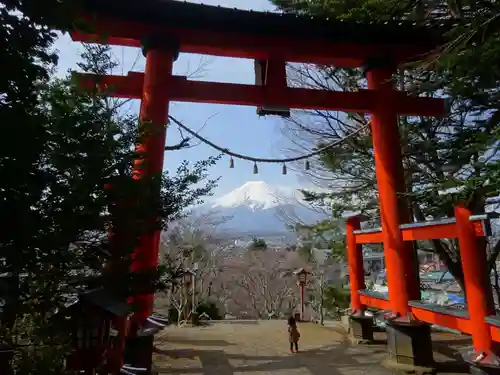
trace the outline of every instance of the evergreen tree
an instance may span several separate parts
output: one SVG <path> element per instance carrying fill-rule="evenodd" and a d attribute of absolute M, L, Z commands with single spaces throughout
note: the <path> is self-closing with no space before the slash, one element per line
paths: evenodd
<path fill-rule="evenodd" d="M 57 56 L 49 51 L 56 36 L 51 26 L 66 27 L 56 18 L 64 15 L 71 19 L 70 13 L 61 11 L 69 2 L 53 1 L 4 1 L 0 7 L 2 49 L 0 59 L 4 68 L 0 74 L 0 108 L 2 135 L 0 142 L 0 272 L 0 344 L 17 345 L 14 369 L 16 374 L 62 374 L 68 332 L 61 332 L 53 319 L 55 309 L 69 296 L 85 288 L 105 286 L 122 298 L 157 288 L 160 274 L 167 280 L 175 276 L 166 268 L 149 270 L 142 275 L 130 274 L 131 255 L 140 237 L 162 229 L 171 221 L 183 215 L 184 208 L 200 201 L 201 197 L 210 193 L 217 181 L 207 179 L 206 169 L 215 162 L 213 158 L 193 164 L 184 161 L 175 173 L 138 180 L 132 178 L 132 159 L 142 156 L 134 152 L 137 139 L 137 116 L 120 113 L 120 104 L 93 90 L 84 92 L 68 78 L 63 80 L 51 79 L 51 72 L 57 62 Z M 88 72 L 104 73 L 114 66 L 107 47 L 87 46 L 80 68 Z M 109 228 L 121 241 L 108 243 Z"/>
<path fill-rule="evenodd" d="M 249 247 L 250 250 L 266 250 L 268 246 L 264 239 L 260 238 L 254 237 Z"/>

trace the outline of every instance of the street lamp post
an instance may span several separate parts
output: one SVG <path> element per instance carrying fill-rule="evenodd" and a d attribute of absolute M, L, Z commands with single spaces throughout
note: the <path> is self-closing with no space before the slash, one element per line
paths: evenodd
<path fill-rule="evenodd" d="M 302 268 L 300 268 L 294 272 L 298 279 L 298 284 L 300 292 L 300 317 L 301 321 L 305 321 L 305 298 L 304 294 L 305 286 L 307 282 L 307 276 L 311 273 Z"/>

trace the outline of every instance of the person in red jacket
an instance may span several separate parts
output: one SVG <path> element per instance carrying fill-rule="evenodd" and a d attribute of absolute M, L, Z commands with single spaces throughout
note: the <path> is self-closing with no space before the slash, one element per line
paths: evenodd
<path fill-rule="evenodd" d="M 297 325 L 295 318 L 292 315 L 288 320 L 288 330 L 290 346 L 290 352 L 293 353 L 295 348 L 295 352 L 298 352 L 298 342 L 300 338 L 300 334 L 298 330 Z"/>

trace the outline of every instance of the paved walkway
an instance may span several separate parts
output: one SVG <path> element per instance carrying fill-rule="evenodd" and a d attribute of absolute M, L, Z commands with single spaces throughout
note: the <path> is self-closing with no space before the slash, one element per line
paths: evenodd
<path fill-rule="evenodd" d="M 377 375 L 389 375 L 389 372 L 378 364 L 387 354 L 383 346 L 349 346 L 345 340 L 345 336 L 333 330 L 310 323 L 298 325 L 301 333 L 300 352 L 296 354 L 290 354 L 285 321 L 258 321 L 250 322 L 241 321 L 219 323 L 204 327 L 187 327 L 183 328 L 169 327 L 158 338 L 156 344 L 155 364 L 162 375 L 173 374 L 234 375 L 360 375 L 364 374 Z"/>

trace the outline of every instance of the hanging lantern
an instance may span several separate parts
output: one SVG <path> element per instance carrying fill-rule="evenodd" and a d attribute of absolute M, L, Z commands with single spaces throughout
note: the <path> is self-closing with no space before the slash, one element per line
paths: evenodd
<path fill-rule="evenodd" d="M 282 169 L 282 173 L 283 175 L 287 175 L 287 168 L 285 164 L 283 164 Z"/>
<path fill-rule="evenodd" d="M 229 164 L 229 168 L 232 168 L 230 169 L 234 168 L 234 160 L 232 156 L 230 158 Z"/>
<path fill-rule="evenodd" d="M 257 174 L 259 173 L 258 171 L 258 167 L 255 161 L 253 168 L 253 174 Z"/>
<path fill-rule="evenodd" d="M 299 284 L 304 285 L 307 283 L 307 276 L 311 273 L 302 268 L 297 270 L 293 273 L 297 276 Z"/>
<path fill-rule="evenodd" d="M 306 160 L 305 163 L 305 169 L 306 171 L 310 170 L 310 164 L 309 160 Z"/>

